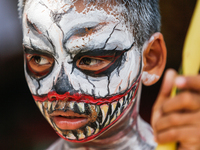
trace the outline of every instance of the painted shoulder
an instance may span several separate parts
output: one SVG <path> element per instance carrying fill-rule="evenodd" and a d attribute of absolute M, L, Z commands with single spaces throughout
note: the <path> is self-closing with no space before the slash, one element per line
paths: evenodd
<path fill-rule="evenodd" d="M 146 122 L 139 116 L 138 115 L 137 127 L 141 137 L 144 141 L 145 142 L 149 145 L 153 146 L 151 147 L 156 147 L 157 145 L 157 143 L 155 143 L 153 133 L 153 131 L 150 125 Z"/>

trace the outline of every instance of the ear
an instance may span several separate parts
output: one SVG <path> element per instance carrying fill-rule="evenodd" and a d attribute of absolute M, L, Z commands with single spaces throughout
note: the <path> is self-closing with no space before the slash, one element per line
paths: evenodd
<path fill-rule="evenodd" d="M 166 63 L 166 58 L 167 54 L 166 47 L 163 37 L 164 36 L 160 33 L 154 33 L 148 42 L 149 43 L 145 44 L 143 52 L 143 65 L 144 63 L 142 79 L 143 80 L 143 84 L 148 86 L 153 84 L 157 82 L 161 76 L 164 70 Z"/>

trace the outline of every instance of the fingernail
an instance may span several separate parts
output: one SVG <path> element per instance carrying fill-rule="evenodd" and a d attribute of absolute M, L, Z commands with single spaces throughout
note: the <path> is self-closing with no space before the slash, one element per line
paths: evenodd
<path fill-rule="evenodd" d="M 186 83 L 186 81 L 185 77 L 177 77 L 175 80 L 175 84 L 179 87 L 183 87 Z"/>

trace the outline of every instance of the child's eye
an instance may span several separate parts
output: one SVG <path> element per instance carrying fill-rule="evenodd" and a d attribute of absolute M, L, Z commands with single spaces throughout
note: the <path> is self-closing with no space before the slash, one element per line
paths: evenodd
<path fill-rule="evenodd" d="M 38 77 L 44 76 L 45 75 L 49 73 L 54 63 L 54 59 L 53 57 L 43 56 L 45 55 L 30 54 L 26 54 L 26 58 L 28 70 L 33 74 Z"/>
<path fill-rule="evenodd" d="M 40 56 L 32 56 L 31 60 L 32 58 L 33 62 L 34 60 L 36 64 L 37 63 L 39 65 L 46 65 L 50 63 L 48 60 L 48 59 L 45 58 Z"/>
<path fill-rule="evenodd" d="M 80 65 L 86 65 L 91 66 L 96 65 L 102 62 L 104 60 L 95 59 L 87 57 L 83 58 L 82 58 L 79 64 Z"/>
<path fill-rule="evenodd" d="M 96 57 L 85 56 L 81 57 L 78 61 L 77 59 L 76 65 L 79 69 L 84 70 L 93 71 L 97 71 L 102 69 L 109 65 L 112 61 L 113 61 L 114 57 L 104 58 Z"/>

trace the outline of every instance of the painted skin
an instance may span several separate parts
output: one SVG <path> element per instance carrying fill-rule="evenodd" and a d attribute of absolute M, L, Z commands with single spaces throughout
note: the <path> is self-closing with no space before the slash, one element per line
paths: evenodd
<path fill-rule="evenodd" d="M 89 142 L 90 147 L 95 146 L 93 145 L 97 146 L 97 142 L 99 144 L 98 147 L 101 148 L 102 144 L 105 144 L 107 146 L 107 144 L 108 144 L 113 141 L 120 143 L 117 148 L 110 144 L 111 146 L 110 148 L 120 149 L 129 148 L 134 149 L 134 147 L 135 146 L 136 146 L 135 148 L 144 149 L 137 145 L 141 145 L 142 142 L 143 144 L 144 146 L 145 144 L 143 142 L 145 141 L 145 137 L 148 142 L 147 137 L 147 131 L 144 135 L 143 133 L 145 132 L 138 129 L 136 130 L 135 127 L 136 124 L 133 123 L 133 128 L 127 131 L 132 134 L 128 137 L 134 137 L 132 138 L 127 138 L 127 136 L 123 136 L 125 134 L 127 135 L 125 131 L 123 129 L 125 128 L 122 128 L 122 130 L 123 134 L 118 133 L 116 134 L 113 133 L 117 131 L 115 127 L 117 126 L 114 126 L 106 133 L 97 139 L 101 139 L 101 141 L 95 140 L 94 139 L 93 144 L 92 146 L 92 142 Z M 51 38 L 46 38 L 45 40 L 44 36 L 42 40 L 42 37 L 39 38 L 39 35 L 36 39 L 32 34 L 32 36 L 28 35 L 24 36 L 25 38 L 26 36 L 27 42 L 28 40 L 27 44 L 25 41 L 26 49 L 28 52 L 27 47 L 29 47 L 31 49 L 37 49 L 38 47 L 35 45 L 39 45 L 39 49 L 37 51 L 33 51 L 31 52 L 38 53 L 36 52 L 40 51 L 40 54 L 39 54 L 41 57 L 44 51 L 47 52 L 46 54 L 45 52 L 45 56 L 49 54 L 55 58 L 57 57 L 55 53 L 55 55 L 48 53 L 51 52 L 54 48 L 54 44 L 52 44 L 56 42 L 51 43 L 54 36 L 51 35 Z M 53 80 L 55 79 L 58 79 L 56 78 L 53 79 L 48 77 L 51 75 L 51 73 L 46 76 L 45 76 L 42 78 L 37 77 L 33 77 L 28 73 L 26 72 L 27 79 L 29 83 L 29 86 L 33 95 L 34 96 L 39 95 L 41 99 L 45 97 L 42 97 L 49 92 L 47 91 L 50 91 L 52 86 L 46 85 L 48 86 L 44 86 L 46 81 L 46 84 L 47 82 L 48 81 L 44 78 L 47 77 L 50 79 L 52 79 L 50 83 L 55 83 L 53 82 L 57 80 Z M 187 135 L 189 134 L 188 133 L 192 136 L 194 136 L 196 132 L 196 130 L 193 130 L 193 132 L 187 132 L 188 131 L 184 129 L 184 131 L 180 131 L 181 134 L 179 134 L 179 132 L 172 132 L 177 134 L 174 135 L 179 135 L 179 136 L 180 137 L 175 137 L 169 135 L 171 134 L 164 134 L 166 135 L 158 138 L 158 139 L 163 142 L 164 141 L 174 139 L 174 141 L 181 141 L 179 140 L 187 141 L 188 139 L 185 140 L 185 137 L 188 137 L 186 138 L 191 137 Z M 39 20 L 40 23 L 44 21 L 44 22 L 48 23 L 46 25 L 47 27 L 50 24 L 54 26 L 56 29 L 56 22 L 62 19 L 61 15 L 55 15 L 55 13 L 52 13 L 57 9 L 52 9 L 51 11 L 53 11 L 50 13 L 46 13 L 47 17 L 48 15 L 51 16 L 51 15 L 56 19 L 51 19 L 55 21 L 55 24 L 50 21 L 48 19 L 41 16 L 36 16 L 36 18 L 38 17 L 42 20 Z M 197 87 L 199 86 L 194 86 L 195 85 L 199 85 L 196 78 L 193 78 L 192 87 L 190 84 L 188 85 L 183 88 L 188 90 L 188 87 L 190 90 L 194 90 L 194 87 L 196 88 L 195 90 L 199 91 Z M 52 74 L 54 74 L 54 77 L 56 77 L 55 74 L 57 73 L 62 70 L 60 69 L 59 66 L 57 70 L 53 69 L 57 67 L 55 67 L 56 63 L 54 63 L 52 68 L 48 68 L 51 70 L 44 70 L 48 72 L 53 72 Z M 139 127 L 143 125 L 143 129 L 148 128 L 146 125 L 145 127 L 143 122 L 142 125 L 139 120 L 141 119 L 137 118 L 137 113 L 138 111 L 137 111 L 132 114 L 136 115 L 136 117 L 134 116 L 131 118 L 137 119 L 138 128 Z M 120 123 L 124 125 L 125 124 L 124 119 L 126 120 L 128 115 L 130 120 L 130 113 L 127 113 L 129 114 L 123 116 L 126 116 L 120 121 L 118 121 L 117 127 L 119 127 Z M 61 147 L 62 149 L 63 147 L 62 143 L 63 144 L 64 143 L 65 150 L 66 149 L 72 148 L 69 146 L 71 146 L 70 143 L 65 142 L 61 141 L 61 144 L 59 143 Z M 41 34 L 42 32 L 36 28 L 34 20 L 30 22 L 34 22 L 34 24 L 30 24 L 32 27 L 29 26 L 31 28 L 37 32 L 38 34 Z M 97 94 L 99 98 L 103 92 L 105 95 L 102 97 L 105 97 L 106 93 L 107 90 L 106 91 L 105 88 L 101 90 L 99 90 L 100 94 L 97 92 L 96 92 L 96 96 Z M 180 106 L 180 105 L 180 104 L 184 104 L 177 100 L 181 100 L 177 98 L 179 97 L 177 96 L 176 102 L 175 104 L 178 104 L 179 105 L 174 105 L 174 101 L 173 103 L 169 105 L 171 109 L 172 107 L 170 106 L 176 106 Z M 91 92 L 92 93 L 91 90 L 92 89 L 91 87 L 89 91 L 85 90 L 82 84 L 82 88 L 81 85 L 80 86 L 81 88 L 78 88 L 75 90 L 80 89 L 83 91 L 80 92 L 84 94 L 84 90 L 87 91 L 86 93 L 89 95 L 93 95 L 92 94 L 88 94 L 87 92 Z M 197 143 L 189 143 L 189 147 L 190 149 L 192 144 L 193 147 L 194 146 L 198 145 L 199 142 L 197 140 Z M 65 14 L 67 11 L 62 12 L 63 10 L 64 9 L 58 9 L 57 10 L 61 10 L 56 12 L 57 13 Z M 139 139 L 143 139 L 142 141 L 138 142 L 137 140 L 135 141 L 130 141 L 135 137 Z M 190 100 L 187 106 L 192 105 L 191 101 L 194 105 L 194 101 L 198 99 L 197 98 L 192 101 Z M 121 81 L 119 77 L 118 79 L 120 80 L 115 80 L 116 84 L 120 85 L 122 83 L 120 83 Z M 56 1 L 48 0 L 49 4 L 52 4 L 59 1 L 56 0 Z M 194 117 L 193 122 L 189 121 L 191 124 L 195 124 L 196 122 L 194 120 L 199 120 L 195 118 Z M 105 136 L 109 137 L 111 134 L 112 136 L 110 140 L 109 138 L 102 140 Z M 48 37 L 50 32 L 46 32 L 46 36 L 45 34 L 42 35 Z M 121 87 L 119 85 L 118 88 L 118 92 L 121 91 Z M 43 13 L 34 13 L 34 15 L 40 15 Z M 146 149 L 150 149 L 151 146 L 147 145 Z M 132 131 L 139 131 L 135 133 L 132 136 L 133 132 L 129 132 Z M 122 138 L 120 139 L 124 138 L 126 140 L 119 140 L 119 139 L 122 135 Z M 88 145 L 86 145 L 82 146 L 87 148 L 83 148 L 83 149 L 87 149 Z M 49 26 L 48 30 L 51 30 L 52 32 L 52 27 Z M 48 107 L 45 106 L 49 103 L 44 103 L 44 105 L 47 109 Z M 182 94 L 184 95 L 183 98 L 188 97 L 188 95 L 186 95 Z M 68 7 L 67 5 L 63 5 L 63 7 L 62 8 Z M 139 99 L 137 94 L 136 98 L 138 99 L 136 101 L 138 102 Z M 184 125 L 187 124 L 184 122 L 180 122 Z M 170 133 L 169 130 L 164 130 L 168 133 Z M 31 37 L 29 41 L 27 38 L 29 36 Z M 187 142 L 184 142 L 180 144 L 187 144 Z M 45 2 L 47 5 L 47 1 L 40 1 L 41 2 Z M 60 0 L 58 4 L 60 4 L 62 5 L 61 1 Z M 38 10 L 38 7 L 34 7 L 36 8 L 35 11 Z M 108 143 L 105 142 L 109 139 L 109 143 Z M 76 11 L 79 13 L 82 12 L 82 10 L 79 12 L 80 11 Z M 128 71 L 127 71 L 126 69 L 125 74 L 126 75 Z M 131 144 L 135 145 L 130 147 L 130 144 Z M 122 145 L 126 145 L 126 146 L 122 148 Z M 80 77 L 85 75 L 83 74 L 81 74 Z M 93 91 L 98 91 L 97 88 Z M 116 36 L 119 38 L 121 38 L 121 36 Z M 35 44 L 33 45 L 32 46 L 32 41 Z M 45 114 L 46 117 L 49 114 Z M 137 135 L 138 132 L 141 135 Z M 181 137 L 183 139 L 177 139 Z M 28 11 L 25 11 L 25 15 L 27 12 Z M 109 46 L 114 45 L 116 44 L 112 44 Z M 69 74 L 66 73 L 68 76 L 69 78 Z M 43 3 L 41 5 L 45 6 Z M 24 30 L 27 34 L 26 30 L 27 29 Z M 191 93 L 189 93 L 192 95 L 195 95 Z M 174 109 L 178 110 L 177 109 L 177 108 L 173 108 Z M 164 124 L 165 126 L 165 123 L 162 123 L 162 125 Z M 35 1 L 36 4 L 38 1 Z M 24 26 L 26 23 L 26 21 L 23 22 L 25 22 Z M 90 85 L 88 84 L 84 84 L 85 85 Z M 118 137 L 116 140 L 115 137 Z M 128 146 L 125 144 L 128 143 Z M 73 147 L 72 145 L 73 149 L 74 149 L 74 144 Z M 39 25 L 39 27 L 43 27 L 41 26 Z M 85 32 L 81 32 L 81 34 L 83 33 Z M 120 45 L 120 41 L 118 44 Z M 185 119 L 181 119 L 181 121 L 183 120 Z M 39 50 L 43 49 L 42 51 Z M 66 68 L 66 65 L 65 67 L 62 68 Z M 45 75 L 45 72 L 41 72 L 44 73 Z M 183 106 L 185 105 L 181 105 L 182 107 Z M 45 12 L 45 11 L 46 10 L 42 11 Z M 31 29 L 30 32 L 32 32 Z M 77 34 L 78 33 L 74 34 L 77 35 Z M 130 35 L 129 39 L 131 37 Z M 106 41 L 108 42 L 110 40 Z M 121 70 L 123 68 L 122 66 Z M 191 83 L 191 82 L 192 81 L 188 82 Z M 89 87 L 90 86 L 86 87 L 89 88 Z M 40 106 L 40 104 L 37 105 Z M 190 119 L 192 118 L 190 117 L 189 117 Z M 54 32 L 55 34 L 55 29 Z M 188 77 L 187 80 L 189 79 Z M 198 136 L 197 134 L 196 137 Z M 188 148 L 188 145 L 186 145 L 187 146 Z M 93 149 L 95 148 L 90 148 Z M 49 23 L 47 22 L 49 21 Z M 27 26 L 28 28 L 28 24 Z M 57 31 L 59 31 L 58 29 Z M 61 39 L 60 41 L 62 41 Z M 42 43 L 43 41 L 43 45 Z M 107 42 L 106 44 L 107 46 Z M 58 61 L 56 62 L 58 63 Z M 56 65 L 58 66 L 60 65 Z M 116 85 L 115 87 L 117 87 Z M 108 89 L 110 88 L 106 88 Z M 112 89 L 111 87 L 110 89 Z M 114 87 L 113 89 L 115 89 Z M 113 93 L 115 93 L 114 91 Z M 38 103 L 37 101 L 36 103 Z M 134 108 L 136 108 L 135 106 Z M 183 109 L 185 109 L 184 107 Z M 43 110 L 42 108 L 41 110 Z M 49 119 L 48 117 L 47 119 Z M 190 139 L 192 138 L 188 138 Z M 196 139 L 198 139 L 197 137 Z M 107 148 L 109 147 L 105 147 Z M 83 9 L 84 11 L 84 8 Z M 103 40 L 103 37 L 102 38 Z M 57 52 L 57 49 L 56 50 Z M 29 74 L 29 77 L 28 75 Z M 55 96 L 54 97 L 55 99 Z M 182 101 L 182 98 L 181 99 Z M 129 121 L 128 122 L 129 124 Z M 173 127 L 173 124 L 172 125 Z M 110 134 L 107 134 L 108 133 Z M 139 143 L 141 144 L 138 144 Z M 79 146 L 80 148 L 80 145 Z"/>
<path fill-rule="evenodd" d="M 23 42 L 25 54 L 25 73 L 29 87 L 37 104 L 43 115 L 61 137 L 68 141 L 81 143 L 93 140 L 106 131 L 108 132 L 99 138 L 110 137 L 107 135 L 115 135 L 117 131 L 123 131 L 130 125 L 135 127 L 138 113 L 136 102 L 139 98 L 140 92 L 137 91 L 140 85 L 141 80 L 142 63 L 141 52 L 134 44 L 134 38 L 132 32 L 121 15 L 115 15 L 105 9 L 99 9 L 94 6 L 89 10 L 86 8 L 80 10 L 76 7 L 76 3 L 67 4 L 62 1 L 55 6 L 53 1 L 39 0 L 27 2 L 24 10 L 23 23 L 24 23 L 23 30 L 24 37 Z M 137 130 L 132 131 L 138 133 L 133 135 L 137 139 L 134 141 L 136 147 L 145 146 L 150 149 L 154 147 L 144 142 L 149 140 L 143 140 Z M 144 135 L 145 139 L 152 139 L 150 127 L 146 132 L 150 137 Z M 119 13 L 123 6 L 112 6 L 117 8 Z M 128 144 L 124 146 L 129 146 L 131 140 L 126 140 Z M 112 127 L 114 130 L 107 130 Z M 133 115 L 132 110 L 135 110 Z"/>

